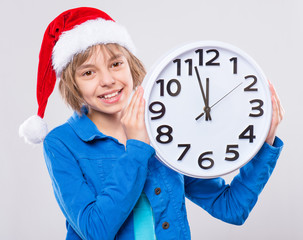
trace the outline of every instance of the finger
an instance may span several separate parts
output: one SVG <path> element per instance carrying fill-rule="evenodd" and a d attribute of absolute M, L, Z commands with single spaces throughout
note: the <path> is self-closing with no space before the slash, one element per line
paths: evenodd
<path fill-rule="evenodd" d="M 125 118 L 130 116 L 132 113 L 134 104 L 137 98 L 138 94 L 138 88 L 134 93 L 129 104 L 128 105 L 125 110 L 124 116 Z"/>
<path fill-rule="evenodd" d="M 138 114 L 140 106 L 141 101 L 143 96 L 142 89 L 141 87 L 138 87 L 137 92 L 138 90 L 137 96 L 133 105 L 132 111 L 132 115 L 137 119 L 138 119 Z"/>
<path fill-rule="evenodd" d="M 279 121 L 279 108 L 276 97 L 273 94 L 272 97 L 272 107 L 273 111 L 272 118 L 272 123 L 275 127 Z"/>
<path fill-rule="evenodd" d="M 145 99 L 142 97 L 141 99 L 139 108 L 138 113 L 138 120 L 140 121 L 144 121 L 145 115 L 144 117 L 145 111 Z"/>
<path fill-rule="evenodd" d="M 277 111 L 279 120 L 280 122 L 283 118 L 284 112 L 285 112 L 283 107 L 280 101 L 280 99 L 276 91 L 274 86 L 272 86 L 274 85 L 270 83 L 270 87 L 272 94 L 272 96 L 274 96 L 276 104 L 277 104 Z"/>

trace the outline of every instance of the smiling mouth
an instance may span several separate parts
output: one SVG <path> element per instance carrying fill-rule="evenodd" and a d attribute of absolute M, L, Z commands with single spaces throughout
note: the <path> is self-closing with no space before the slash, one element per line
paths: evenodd
<path fill-rule="evenodd" d="M 120 94 L 123 89 L 121 89 L 117 91 L 109 94 L 98 96 L 102 99 L 106 99 L 107 100 L 115 97 L 119 94 Z"/>

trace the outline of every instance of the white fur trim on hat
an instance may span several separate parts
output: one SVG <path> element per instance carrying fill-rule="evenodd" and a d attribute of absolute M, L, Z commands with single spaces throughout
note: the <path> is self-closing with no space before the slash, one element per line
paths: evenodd
<path fill-rule="evenodd" d="M 134 53 L 135 51 L 135 47 L 126 29 L 121 25 L 115 22 L 100 18 L 93 20 L 89 20 L 81 24 L 76 26 L 72 29 L 68 31 L 63 32 L 60 37 L 53 49 L 52 58 L 53 67 L 56 73 L 59 78 L 63 70 L 72 59 L 75 54 L 85 51 L 88 47 L 99 44 L 116 43 L 126 48 L 130 51 Z"/>
<path fill-rule="evenodd" d="M 47 124 L 45 122 L 42 118 L 37 115 L 34 115 L 29 118 L 19 126 L 19 133 L 20 137 L 24 137 L 25 141 L 26 142 L 32 144 L 37 144 L 41 143 L 44 139 L 48 132 Z"/>

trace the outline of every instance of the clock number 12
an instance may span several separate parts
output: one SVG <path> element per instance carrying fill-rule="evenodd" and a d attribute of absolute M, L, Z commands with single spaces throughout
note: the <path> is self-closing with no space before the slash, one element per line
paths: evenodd
<path fill-rule="evenodd" d="M 205 52 L 208 54 L 214 54 L 214 56 L 209 60 L 205 63 L 205 66 L 220 66 L 220 63 L 216 61 L 219 58 L 220 54 L 218 50 L 214 49 L 210 49 Z M 198 49 L 194 52 L 199 55 L 198 56 L 199 66 L 203 66 L 204 64 L 204 49 Z M 183 61 L 188 64 L 188 75 L 190 76 L 192 75 L 193 67 L 193 59 L 190 58 Z M 181 76 L 181 60 L 182 59 L 178 58 L 174 60 L 173 59 L 173 63 L 176 63 L 177 67 L 177 76 Z M 235 63 L 236 65 L 236 62 Z"/>

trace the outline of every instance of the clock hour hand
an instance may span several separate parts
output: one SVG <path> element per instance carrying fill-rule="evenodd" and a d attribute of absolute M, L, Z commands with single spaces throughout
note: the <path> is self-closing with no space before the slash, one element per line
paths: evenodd
<path fill-rule="evenodd" d="M 206 95 L 205 95 L 203 87 L 197 67 L 195 67 L 195 70 L 199 84 L 199 85 L 202 95 L 204 102 L 205 108 L 204 106 L 204 111 L 206 114 L 206 121 L 211 120 L 210 112 L 211 108 L 209 106 L 209 78 L 206 78 Z M 204 114 L 203 112 L 203 114 L 202 117 Z"/>
<path fill-rule="evenodd" d="M 241 85 L 243 82 L 242 82 L 239 84 L 230 91 L 217 101 L 209 108 L 211 109 L 213 107 L 227 96 Z M 204 113 L 203 111 L 200 115 L 195 118 L 195 120 L 197 120 L 203 116 L 204 114 Z"/>

